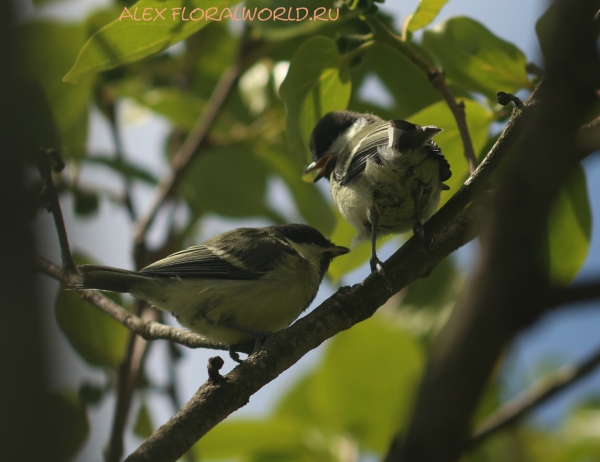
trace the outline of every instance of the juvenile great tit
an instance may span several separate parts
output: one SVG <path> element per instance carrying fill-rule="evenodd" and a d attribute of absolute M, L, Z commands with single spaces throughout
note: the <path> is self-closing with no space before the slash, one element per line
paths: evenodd
<path fill-rule="evenodd" d="M 310 144 L 313 160 L 304 173 L 319 169 L 314 182 L 324 177 L 328 178 L 333 199 L 344 218 L 357 230 L 357 240 L 370 239 L 372 247 L 371 270 L 380 273 L 391 288 L 376 253 L 376 239 L 381 236 L 394 233 L 402 233 L 411 229 L 425 241 L 423 224 L 434 212 L 439 202 L 441 190 L 450 189 L 443 182 L 451 177 L 450 166 L 438 146 L 432 139 L 441 129 L 434 126 L 421 126 L 402 120 L 385 121 L 375 115 L 344 111 L 335 111 L 326 114 L 316 125 L 311 135 Z"/>
<path fill-rule="evenodd" d="M 217 235 L 201 244 L 173 254 L 136 272 L 104 266 L 84 265 L 78 267 L 82 280 L 74 288 L 129 293 L 139 299 L 145 300 L 161 310 L 172 313 L 180 324 L 209 339 L 230 345 L 230 356 L 236 360 L 240 359 L 232 346 L 248 339 L 256 339 L 255 349 L 270 333 L 286 328 L 308 307 L 313 300 L 332 259 L 349 252 L 348 248 L 336 246 L 313 227 L 301 223 L 259 228 L 240 228 Z"/>

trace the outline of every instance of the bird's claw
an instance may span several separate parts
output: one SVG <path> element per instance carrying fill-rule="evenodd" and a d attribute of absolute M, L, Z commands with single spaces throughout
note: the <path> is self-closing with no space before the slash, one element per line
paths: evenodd
<path fill-rule="evenodd" d="M 230 345 L 228 350 L 230 358 L 236 362 L 238 363 L 242 363 L 243 362 L 240 358 L 239 354 L 235 350 L 233 345 Z"/>
<path fill-rule="evenodd" d="M 385 272 L 385 271 L 380 260 L 376 257 L 375 257 L 371 259 L 371 271 L 373 272 L 377 272 L 384 280 L 388 289 L 392 292 L 392 288 L 391 284 L 387 278 Z"/>

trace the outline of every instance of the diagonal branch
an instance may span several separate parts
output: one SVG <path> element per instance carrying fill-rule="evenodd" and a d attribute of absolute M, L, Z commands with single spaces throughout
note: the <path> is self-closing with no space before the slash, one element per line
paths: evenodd
<path fill-rule="evenodd" d="M 600 79 L 593 18 L 598 8 L 598 0 L 584 0 L 574 3 L 567 0 L 556 0 L 554 5 L 559 13 L 554 17 L 556 34 L 550 34 L 552 42 L 546 52 L 546 73 L 536 92 L 538 104 L 531 109 L 527 124 L 511 155 L 511 160 L 502 172 L 490 206 L 490 214 L 482 242 L 482 252 L 472 283 L 457 303 L 446 325 L 434 343 L 406 435 L 402 443 L 393 445 L 386 461 L 452 462 L 458 459 L 470 434 L 469 426 L 480 397 L 498 359 L 509 340 L 519 331 L 535 321 L 544 311 L 543 303 L 530 303 L 533 298 L 550 290 L 546 275 L 540 271 L 540 243 L 552 201 L 578 161 L 587 154 L 578 141 L 580 129 L 593 104 L 596 84 Z"/>
<path fill-rule="evenodd" d="M 439 91 L 446 102 L 456 121 L 463 146 L 464 154 L 468 164 L 470 172 L 474 172 L 478 164 L 469 132 L 464 106 L 464 103 L 457 103 L 455 99 L 447 85 L 443 72 L 439 70 L 402 38 L 390 31 L 384 23 L 378 18 L 374 16 L 366 16 L 365 20 L 372 30 L 375 40 L 387 45 L 397 52 L 410 60 L 413 64 L 417 66 L 430 81 L 435 89 Z"/>
<path fill-rule="evenodd" d="M 502 430 L 515 424 L 529 412 L 544 403 L 583 378 L 600 366 L 600 348 L 587 359 L 579 365 L 566 367 L 541 381 L 513 400 L 509 402 L 488 418 L 476 429 L 467 444 L 469 450 L 490 436 Z"/>
<path fill-rule="evenodd" d="M 130 312 L 96 290 L 80 290 L 81 298 L 103 311 L 118 322 L 136 334 L 147 340 L 156 340 L 160 339 L 167 340 L 192 348 L 205 348 L 223 350 L 228 351 L 228 345 L 210 341 L 199 335 L 185 329 L 172 327 L 153 321 L 146 321 Z M 36 257 L 36 265 L 38 270 L 66 285 L 77 283 L 79 278 L 71 273 L 65 274 L 59 267 L 41 257 Z"/>
<path fill-rule="evenodd" d="M 54 161 L 54 170 L 57 172 L 63 171 L 65 165 L 57 151 L 53 149 L 44 150 L 40 149 L 37 154 L 37 159 L 38 169 L 44 185 L 42 192 L 40 194 L 40 199 L 44 204 L 48 211 L 52 213 L 58 235 L 64 272 L 76 272 L 75 266 L 69 246 L 68 238 L 58 196 L 52 177 L 52 161 Z"/>
<path fill-rule="evenodd" d="M 136 247 L 144 246 L 145 238 L 147 232 L 161 207 L 175 191 L 184 175 L 200 152 L 198 148 L 204 140 L 213 124 L 216 117 L 240 74 L 241 66 L 239 59 L 233 65 L 224 71 L 197 121 L 183 144 L 172 160 L 172 171 L 158 185 L 156 195 L 148 212 L 140 218 L 136 224 L 134 233 Z"/>
<path fill-rule="evenodd" d="M 133 453 L 125 460 L 132 462 L 160 460 L 166 462 L 175 461 L 208 431 L 233 412 L 246 404 L 252 395 L 298 361 L 303 356 L 329 338 L 370 317 L 390 296 L 383 279 L 372 274 L 360 284 L 342 288 L 312 312 L 283 331 L 273 334 L 258 351 L 218 382 L 209 381 L 202 385 L 191 400 L 171 419 L 160 428 Z M 457 214 L 436 237 L 435 249 L 424 249 L 418 238 L 412 238 L 383 265 L 395 292 L 420 277 L 424 277 L 446 256 L 475 237 L 474 227 L 481 212 L 481 207 L 473 206 Z"/>

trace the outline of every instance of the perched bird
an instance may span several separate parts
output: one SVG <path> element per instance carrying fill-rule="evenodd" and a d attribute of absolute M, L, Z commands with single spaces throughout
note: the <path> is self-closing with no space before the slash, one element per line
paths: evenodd
<path fill-rule="evenodd" d="M 201 244 L 173 254 L 136 272 L 97 265 L 84 265 L 77 267 L 82 278 L 75 288 L 94 289 L 132 294 L 136 298 L 147 301 L 161 310 L 172 313 L 181 325 L 212 340 L 229 344 L 231 358 L 240 359 L 232 345 L 250 339 L 255 339 L 257 348 L 270 333 L 286 328 L 310 305 L 333 258 L 348 253 L 349 249 L 335 245 L 313 227 L 300 223 L 260 228 L 241 228 L 220 234 Z"/>
<path fill-rule="evenodd" d="M 319 168 L 315 182 L 324 177 L 328 178 L 333 199 L 344 218 L 356 229 L 358 240 L 370 239 L 372 245 L 371 270 L 379 272 L 390 286 L 376 253 L 376 238 L 384 235 L 405 232 L 411 229 L 425 241 L 423 224 L 434 212 L 439 202 L 441 190 L 450 189 L 443 182 L 451 177 L 450 166 L 438 146 L 431 138 L 443 130 L 433 126 L 421 126 L 402 120 L 385 121 L 375 115 L 344 111 L 335 111 L 326 114 L 316 125 L 311 135 L 310 144 L 313 161 L 306 169 L 306 173 Z"/>

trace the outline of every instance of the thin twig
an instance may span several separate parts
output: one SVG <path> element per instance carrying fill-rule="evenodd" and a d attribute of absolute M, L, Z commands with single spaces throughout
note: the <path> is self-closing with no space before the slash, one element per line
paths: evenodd
<path fill-rule="evenodd" d="M 47 209 L 53 216 L 58 236 L 61 252 L 63 271 L 68 272 L 76 273 L 76 269 L 69 246 L 68 238 L 58 196 L 52 177 L 52 169 L 51 160 L 54 160 L 54 170 L 58 172 L 62 171 L 65 165 L 56 150 L 52 149 L 45 150 L 41 148 L 37 154 L 37 162 L 39 171 L 44 185 L 43 190 L 40 194 L 40 197 Z"/>
<path fill-rule="evenodd" d="M 115 409 L 109 442 L 105 454 L 105 462 L 120 462 L 123 454 L 123 440 L 134 391 L 143 376 L 144 364 L 144 360 L 147 355 L 150 343 L 141 337 L 131 334 L 129 340 L 124 358 L 119 367 L 118 374 Z M 143 308 L 143 303 L 139 302 L 142 310 L 140 314 L 143 322 L 155 322 L 155 310 Z"/>
<path fill-rule="evenodd" d="M 135 229 L 135 247 L 144 246 L 145 236 L 160 208 L 175 191 L 184 175 L 200 152 L 198 148 L 208 133 L 217 115 L 231 90 L 239 75 L 241 67 L 238 59 L 236 63 L 224 71 L 198 119 L 187 138 L 174 157 L 172 163 L 172 171 L 160 183 L 157 188 L 157 192 L 148 213 L 142 216 L 137 223 Z"/>
<path fill-rule="evenodd" d="M 166 423 L 153 433 L 142 445 L 126 458 L 126 462 L 156 461 L 169 462 L 177 460 L 203 435 L 233 412 L 246 404 L 251 396 L 294 364 L 309 351 L 317 347 L 328 338 L 370 317 L 391 295 L 385 288 L 385 282 L 376 274 L 368 277 L 363 282 L 352 287 L 343 287 L 313 311 L 283 331 L 277 332 L 270 337 L 257 352 L 216 383 L 211 380 L 206 381 L 189 401 Z M 384 264 L 386 274 L 396 292 L 407 284 L 428 273 L 447 255 L 474 238 L 473 227 L 482 213 L 479 207 L 469 207 L 456 215 L 436 237 L 436 247 L 431 250 L 424 250 L 419 238 L 412 238 Z"/>
<path fill-rule="evenodd" d="M 115 107 L 114 102 L 109 103 L 107 108 L 112 136 L 115 150 L 116 159 L 121 162 L 124 162 L 124 148 L 117 118 L 116 108 Z M 132 221 L 135 221 L 137 216 L 133 202 L 132 195 L 132 183 L 131 179 L 128 175 L 124 175 L 124 203 Z"/>
<path fill-rule="evenodd" d="M 413 64 L 417 66 L 430 81 L 435 89 L 440 92 L 454 116 L 460 135 L 464 151 L 464 156 L 468 163 L 470 172 L 473 173 L 478 165 L 469 131 L 464 108 L 464 103 L 458 103 L 447 86 L 443 72 L 435 68 L 425 57 L 420 54 L 407 42 L 402 37 L 395 34 L 378 18 L 374 16 L 366 16 L 365 20 L 372 30 L 375 40 L 387 45 L 397 52 L 409 59 Z"/>
<path fill-rule="evenodd" d="M 589 374 L 600 365 L 600 349 L 599 349 L 580 365 L 566 367 L 541 381 L 513 400 L 509 402 L 488 418 L 477 428 L 467 444 L 467 448 L 472 448 L 499 431 L 515 424 L 528 413 Z"/>
<path fill-rule="evenodd" d="M 100 309 L 128 329 L 147 340 L 168 340 L 190 348 L 205 348 L 228 351 L 228 345 L 210 341 L 197 334 L 181 328 L 176 328 L 152 321 L 146 321 L 130 312 L 96 290 L 85 289 L 79 292 L 83 300 Z M 67 285 L 79 282 L 77 276 L 70 274 L 66 274 L 57 266 L 43 258 L 38 256 L 36 260 L 36 265 L 39 271 Z"/>

